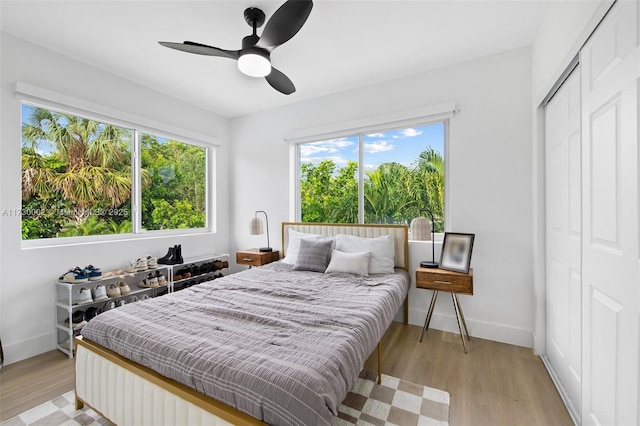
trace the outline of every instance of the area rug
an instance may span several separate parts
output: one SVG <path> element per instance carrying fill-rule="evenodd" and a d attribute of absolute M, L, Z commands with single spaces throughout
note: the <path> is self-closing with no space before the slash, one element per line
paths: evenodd
<path fill-rule="evenodd" d="M 448 425 L 450 397 L 447 392 L 419 385 L 383 374 L 381 386 L 376 383 L 376 373 L 362 372 L 353 391 L 349 392 L 339 409 L 339 413 L 334 422 L 334 426 L 356 425 L 374 425 L 378 426 L 393 425 L 403 426 L 424 425 Z M 22 426 L 26 425 L 57 426 L 73 426 L 77 425 L 90 426 L 107 425 L 111 424 L 89 408 L 75 411 L 75 396 L 73 390 L 59 397 L 38 406 L 2 423 L 1 426 Z"/>

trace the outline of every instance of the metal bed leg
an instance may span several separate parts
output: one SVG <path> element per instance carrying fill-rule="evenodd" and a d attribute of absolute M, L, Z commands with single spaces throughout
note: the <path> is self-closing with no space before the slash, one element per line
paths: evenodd
<path fill-rule="evenodd" d="M 378 358 L 378 378 L 377 380 L 378 384 L 381 384 L 381 377 L 382 373 L 381 370 L 382 366 L 381 353 L 381 342 L 379 342 L 377 346 Z"/>

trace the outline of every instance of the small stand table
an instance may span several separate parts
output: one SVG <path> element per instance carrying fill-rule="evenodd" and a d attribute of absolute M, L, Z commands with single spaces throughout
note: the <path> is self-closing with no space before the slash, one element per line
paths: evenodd
<path fill-rule="evenodd" d="M 250 267 L 253 266 L 261 266 L 279 260 L 279 251 L 261 252 L 256 248 L 250 249 L 236 252 L 236 264 L 246 265 Z"/>
<path fill-rule="evenodd" d="M 420 339 L 422 343 L 423 336 L 429 325 L 433 312 L 439 290 L 451 293 L 454 308 L 465 353 L 468 353 L 465 337 L 470 341 L 470 338 L 462 310 L 457 298 L 457 294 L 473 295 L 473 271 L 471 268 L 468 274 L 450 271 L 437 268 L 423 268 L 419 267 L 416 271 L 416 287 L 433 290 L 433 294 Z"/>

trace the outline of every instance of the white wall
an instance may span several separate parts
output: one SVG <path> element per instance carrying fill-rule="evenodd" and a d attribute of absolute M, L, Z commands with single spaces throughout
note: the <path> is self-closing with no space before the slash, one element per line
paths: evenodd
<path fill-rule="evenodd" d="M 215 252 L 227 252 L 229 245 L 229 198 L 227 181 L 229 156 L 228 147 L 228 122 L 208 112 L 75 60 L 41 48 L 6 34 L 0 32 L 1 51 L 0 100 L 1 116 L 0 163 L 2 178 L 0 189 L 0 209 L 21 209 L 20 171 L 20 101 L 15 98 L 13 85 L 18 81 L 26 83 L 130 114 L 218 139 L 221 145 L 217 152 L 217 206 L 218 233 L 205 235 L 147 239 L 36 249 L 21 249 L 20 217 L 2 216 L 0 223 L 0 332 L 7 364 L 53 349 L 55 345 L 55 282 L 58 276 L 73 266 L 97 265 L 107 270 L 126 267 L 128 260 L 150 254 L 162 256 L 172 244 L 182 244 L 184 257 Z"/>
<path fill-rule="evenodd" d="M 332 124 L 453 101 L 460 110 L 451 120 L 450 158 L 450 203 L 451 221 L 447 225 L 450 231 L 476 233 L 472 263 L 475 295 L 459 297 L 471 335 L 531 347 L 533 321 L 532 290 L 532 223 L 531 100 L 531 50 L 525 48 L 338 94 L 328 96 L 231 120 L 230 124 L 231 154 L 231 202 L 233 206 L 231 251 L 263 244 L 264 236 L 248 236 L 248 222 L 257 209 L 268 211 L 271 227 L 271 246 L 281 248 L 280 222 L 294 219 L 289 213 L 290 146 L 284 142 L 282 136 L 292 131 Z M 432 321 L 433 328 L 457 330 L 450 298 L 441 296 Z M 410 295 L 410 323 L 422 325 L 425 318 L 430 291 L 412 289 Z M 410 246 L 411 272 L 430 252 L 416 242 Z"/>
<path fill-rule="evenodd" d="M 565 69 L 571 60 L 577 53 L 613 1 L 614 0 L 582 0 L 580 1 L 564 1 L 550 2 L 541 23 L 532 47 L 532 75 L 534 99 L 539 104 Z"/>

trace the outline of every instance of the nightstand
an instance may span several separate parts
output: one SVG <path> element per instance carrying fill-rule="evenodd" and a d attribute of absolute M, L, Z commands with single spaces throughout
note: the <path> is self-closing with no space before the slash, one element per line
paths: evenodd
<path fill-rule="evenodd" d="M 420 338 L 421 343 L 424 333 L 428 328 L 433 312 L 439 290 L 451 293 L 454 308 L 465 353 L 468 353 L 465 338 L 470 339 L 463 313 L 457 298 L 457 294 L 473 295 L 473 269 L 466 273 L 455 272 L 437 268 L 422 268 L 420 267 L 416 269 L 416 287 L 420 288 L 433 290 L 433 294 L 423 329 Z"/>
<path fill-rule="evenodd" d="M 261 252 L 257 249 L 250 249 L 236 252 L 236 263 L 238 264 L 250 266 L 261 266 L 279 260 L 279 251 L 265 252 Z"/>

